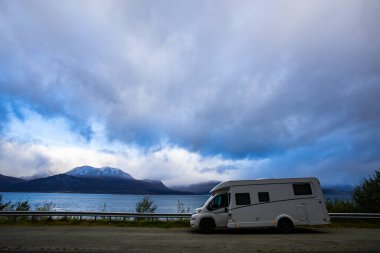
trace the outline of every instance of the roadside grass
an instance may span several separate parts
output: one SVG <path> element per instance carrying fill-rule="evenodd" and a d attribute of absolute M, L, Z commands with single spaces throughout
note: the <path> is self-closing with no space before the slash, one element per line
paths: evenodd
<path fill-rule="evenodd" d="M 142 219 L 129 220 L 115 219 L 102 218 L 95 220 L 81 220 L 77 218 L 67 218 L 57 219 L 41 218 L 33 220 L 25 217 L 19 217 L 16 219 L 13 217 L 9 219 L 5 217 L 0 217 L 0 226 L 19 225 L 42 226 L 104 226 L 127 227 L 146 227 L 169 228 L 190 228 L 189 221 L 188 219 L 176 220 L 172 220 Z M 307 228 L 361 228 L 380 229 L 380 222 L 376 220 L 365 220 L 349 219 L 345 220 L 341 219 L 339 220 L 333 220 L 331 224 L 318 226 L 303 226 Z"/>
<path fill-rule="evenodd" d="M 330 228 L 365 228 L 376 229 L 380 229 L 380 222 L 379 220 L 371 219 L 334 219 L 336 220 L 332 220 L 331 224 L 321 226 L 317 226 L 315 227 Z"/>
<path fill-rule="evenodd" d="M 19 217 L 15 220 L 13 217 L 9 219 L 7 218 L 0 218 L 0 226 L 5 225 L 20 225 L 43 226 L 63 226 L 67 225 L 78 226 L 106 226 L 129 227 L 148 227 L 169 228 L 190 227 L 189 220 L 184 219 L 182 220 L 155 220 L 149 219 L 149 220 L 141 218 L 134 220 L 122 220 L 114 219 L 102 218 L 95 220 L 82 220 L 74 218 L 51 219 L 47 218 L 35 219 L 33 220 L 29 218 L 23 217 Z"/>

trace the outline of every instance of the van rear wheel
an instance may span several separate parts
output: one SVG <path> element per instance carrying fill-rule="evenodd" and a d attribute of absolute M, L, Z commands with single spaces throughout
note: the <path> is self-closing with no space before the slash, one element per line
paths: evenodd
<path fill-rule="evenodd" d="M 291 220 L 286 218 L 283 218 L 278 221 L 277 228 L 278 231 L 284 234 L 288 234 L 294 232 L 294 226 Z"/>
<path fill-rule="evenodd" d="M 202 220 L 200 224 L 200 228 L 201 232 L 208 234 L 209 234 L 213 233 L 215 228 L 215 224 L 213 220 L 211 219 L 206 219 Z"/>

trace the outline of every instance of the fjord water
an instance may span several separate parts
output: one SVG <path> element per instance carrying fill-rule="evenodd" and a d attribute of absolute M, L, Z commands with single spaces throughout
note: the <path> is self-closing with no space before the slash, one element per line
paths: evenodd
<path fill-rule="evenodd" d="M 102 211 L 111 212 L 135 212 L 136 203 L 143 199 L 144 195 L 103 194 L 90 194 L 68 193 L 31 193 L 9 192 L 2 192 L 1 194 L 4 198 L 5 202 L 10 201 L 14 202 L 28 200 L 34 210 L 35 205 L 36 206 L 51 202 L 55 205 L 54 210 L 57 211 L 93 211 L 98 212 Z M 209 197 L 209 195 L 150 195 L 151 198 L 157 206 L 156 213 L 177 213 L 177 205 L 178 201 L 184 204 L 185 212 L 191 212 L 196 208 L 202 206 Z M 344 194 L 325 194 L 325 198 L 351 199 L 348 193 Z"/>
<path fill-rule="evenodd" d="M 102 211 L 111 212 L 135 212 L 136 203 L 143 199 L 144 195 L 133 195 L 111 194 L 87 194 L 65 193 L 31 193 L 9 192 L 2 192 L 3 197 L 5 202 L 10 201 L 15 202 L 28 200 L 32 207 L 32 210 L 36 206 L 51 202 L 55 205 L 54 211 L 93 211 L 98 212 Z M 177 205 L 178 201 L 184 204 L 185 212 L 191 212 L 196 208 L 202 206 L 209 197 L 209 195 L 150 195 L 151 198 L 157 206 L 156 213 L 177 213 Z"/>

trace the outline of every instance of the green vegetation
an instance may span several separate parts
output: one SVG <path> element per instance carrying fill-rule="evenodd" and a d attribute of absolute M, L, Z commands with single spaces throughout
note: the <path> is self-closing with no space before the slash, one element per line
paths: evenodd
<path fill-rule="evenodd" d="M 184 204 L 179 200 L 177 200 L 177 213 L 185 213 L 185 211 Z"/>
<path fill-rule="evenodd" d="M 55 206 L 52 202 L 47 202 L 40 205 L 35 206 L 33 210 L 28 200 L 22 201 L 20 200 L 14 203 L 10 201 L 6 202 L 3 202 L 3 197 L 0 193 L 0 211 L 48 211 L 53 211 Z"/>
<path fill-rule="evenodd" d="M 357 219 L 341 219 L 337 220 L 333 220 L 331 224 L 319 226 L 315 226 L 317 227 L 328 228 L 367 228 L 380 229 L 380 222 L 375 220 Z"/>
<path fill-rule="evenodd" d="M 3 203 L 3 197 L 4 196 L 0 195 L 0 211 L 27 211 L 31 210 L 31 207 L 28 201 L 17 201 L 16 203 L 12 203 L 11 201 Z"/>
<path fill-rule="evenodd" d="M 21 217 L 14 220 L 13 217 L 9 219 L 7 217 L 1 218 L 0 216 L 0 225 L 30 225 L 34 226 L 57 225 L 57 226 L 64 225 L 69 225 L 92 226 L 107 226 L 130 227 L 154 227 L 167 228 L 186 227 L 190 227 L 188 219 L 184 219 L 170 220 L 169 221 L 163 220 L 152 220 L 140 219 L 132 220 L 114 219 L 110 220 L 106 218 L 105 219 L 89 220 L 81 220 L 77 218 L 50 219 L 46 217 L 42 219 L 37 219 L 33 220 L 29 218 Z"/>
<path fill-rule="evenodd" d="M 357 209 L 363 212 L 372 212 L 376 213 L 380 212 L 380 170 L 376 170 L 374 176 L 364 180 L 362 184 L 356 187 L 354 191 L 352 196 L 354 202 Z"/>
<path fill-rule="evenodd" d="M 184 206 L 183 202 L 182 202 L 179 200 L 177 200 L 177 213 L 186 213 L 184 212 L 190 213 L 190 211 L 191 211 L 189 207 L 185 210 L 185 206 Z"/>
<path fill-rule="evenodd" d="M 154 213 L 157 208 L 157 206 L 154 202 L 150 197 L 151 196 L 144 196 L 144 198 L 136 204 L 136 209 L 135 207 L 136 212 L 141 213 Z"/>
<path fill-rule="evenodd" d="M 107 205 L 105 202 L 101 210 L 101 212 L 107 212 Z"/>
<path fill-rule="evenodd" d="M 328 199 L 326 201 L 326 207 L 329 213 L 352 213 L 357 212 L 357 209 L 352 201 L 348 200 L 344 200 L 336 199 L 332 200 Z"/>
<path fill-rule="evenodd" d="M 5 203 L 3 201 L 3 197 L 0 193 L 0 211 L 6 210 L 10 210 L 14 209 L 12 207 L 12 203 L 10 201 Z"/>
<path fill-rule="evenodd" d="M 55 203 L 54 205 L 53 202 L 47 202 L 41 205 L 42 206 L 37 206 L 35 207 L 35 211 L 53 211 L 55 207 Z"/>
<path fill-rule="evenodd" d="M 352 196 L 352 201 L 348 200 L 337 200 L 339 199 L 332 200 L 328 199 L 326 202 L 326 206 L 329 212 L 344 212 L 349 213 L 351 212 L 376 213 L 380 212 L 380 170 L 376 170 L 374 176 L 367 178 L 359 185 L 355 187 Z"/>

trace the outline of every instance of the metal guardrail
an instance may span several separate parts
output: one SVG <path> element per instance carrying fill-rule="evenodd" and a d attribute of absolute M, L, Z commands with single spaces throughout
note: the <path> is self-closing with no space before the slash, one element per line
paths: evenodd
<path fill-rule="evenodd" d="M 51 211 L 0 211 L 0 217 L 33 217 L 51 217 L 49 218 L 58 217 L 79 217 L 80 221 L 84 217 L 86 218 L 91 217 L 96 220 L 98 217 L 111 219 L 114 218 L 122 218 L 125 220 L 128 218 L 148 218 L 167 219 L 165 220 L 174 219 L 190 219 L 191 215 L 190 213 L 135 213 L 113 212 L 73 212 Z M 329 213 L 331 219 L 380 219 L 380 213 Z"/>

